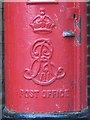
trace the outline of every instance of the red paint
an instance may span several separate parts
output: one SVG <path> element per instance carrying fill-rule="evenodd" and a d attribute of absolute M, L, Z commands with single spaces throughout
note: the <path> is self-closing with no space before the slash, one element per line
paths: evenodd
<path fill-rule="evenodd" d="M 86 58 L 87 53 L 86 32 L 86 3 L 73 3 L 75 2 L 69 3 L 66 2 L 62 3 L 46 3 L 28 4 L 24 2 L 22 3 L 4 3 L 4 8 L 5 8 L 4 12 L 5 24 L 4 28 L 5 28 L 5 69 L 5 90 L 6 108 L 12 111 L 19 112 L 36 112 L 34 113 L 62 112 L 79 111 L 87 107 L 86 80 L 87 71 L 86 68 L 87 59 Z M 75 32 L 75 37 L 64 37 L 63 34 L 64 31 L 71 31 Z M 79 41 L 80 33 L 81 32 L 81 44 Z M 81 20 L 81 30 L 78 25 Z"/>

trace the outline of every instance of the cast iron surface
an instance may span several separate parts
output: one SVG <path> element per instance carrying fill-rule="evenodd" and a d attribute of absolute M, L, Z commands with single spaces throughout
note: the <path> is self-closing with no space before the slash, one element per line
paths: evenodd
<path fill-rule="evenodd" d="M 86 65 L 87 67 L 87 60 L 86 53 L 87 55 L 86 32 L 86 3 L 72 2 L 66 2 L 60 2 L 57 4 L 53 4 L 49 3 L 45 4 L 44 3 L 40 4 L 28 4 L 25 2 L 5 2 L 4 6 L 5 32 L 4 34 L 5 38 L 5 47 L 4 45 L 5 51 L 5 57 L 4 61 L 5 67 L 5 73 L 4 77 L 5 81 L 5 105 L 7 109 L 23 113 L 29 112 L 40 113 L 52 113 L 57 112 L 55 113 L 63 112 L 80 111 L 87 106 L 87 88 L 86 84 L 87 84 L 86 80 L 87 72 Z M 80 31 L 82 31 L 81 38 L 82 43 L 79 41 L 80 35 Z M 66 31 L 65 35 L 66 37 L 62 36 L 64 31 Z"/>
<path fill-rule="evenodd" d="M 80 112 L 76 112 L 62 113 L 58 114 L 60 113 L 42 113 L 44 114 L 40 113 L 36 114 L 37 113 L 29 113 L 31 114 L 25 113 L 19 113 L 10 111 L 5 108 L 3 111 L 3 116 L 2 120 L 25 120 L 23 119 L 28 120 L 90 120 L 90 110 L 87 108 Z"/>

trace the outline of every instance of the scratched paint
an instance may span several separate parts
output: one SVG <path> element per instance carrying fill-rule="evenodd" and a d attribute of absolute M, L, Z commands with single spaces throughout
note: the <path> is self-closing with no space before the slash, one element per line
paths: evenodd
<path fill-rule="evenodd" d="M 86 95 L 86 38 L 85 29 L 86 25 L 85 14 L 85 4 L 82 3 L 78 4 L 73 2 L 71 3 L 63 2 L 57 3 L 51 3 L 33 4 L 22 2 L 17 3 L 5 3 L 5 8 L 4 12 L 5 20 L 5 75 L 5 89 L 6 97 L 5 95 L 6 103 L 5 105 L 8 110 L 12 110 L 16 112 L 33 113 L 51 113 L 55 112 L 59 113 L 64 112 L 80 111 L 87 107 Z M 81 20 L 79 19 L 81 15 Z"/>

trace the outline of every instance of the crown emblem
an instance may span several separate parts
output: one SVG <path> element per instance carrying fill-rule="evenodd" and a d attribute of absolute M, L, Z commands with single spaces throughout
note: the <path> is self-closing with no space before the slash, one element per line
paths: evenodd
<path fill-rule="evenodd" d="M 37 15 L 33 20 L 31 25 L 30 25 L 33 29 L 34 32 L 47 33 L 53 32 L 52 31 L 52 30 L 55 25 L 53 20 L 47 15 L 46 14 L 44 9 L 40 9 L 40 15 Z"/>

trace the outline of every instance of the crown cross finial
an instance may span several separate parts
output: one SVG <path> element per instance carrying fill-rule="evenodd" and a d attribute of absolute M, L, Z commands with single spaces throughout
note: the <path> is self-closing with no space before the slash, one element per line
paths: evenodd
<path fill-rule="evenodd" d="M 45 15 L 45 10 L 44 9 L 40 9 L 40 11 L 41 15 Z"/>
<path fill-rule="evenodd" d="M 30 25 L 33 29 L 34 32 L 44 33 L 48 33 L 52 32 L 53 27 L 55 26 L 54 22 L 49 16 L 45 14 L 45 9 L 40 9 L 40 15 L 37 15 L 33 20 L 31 25 Z"/>

